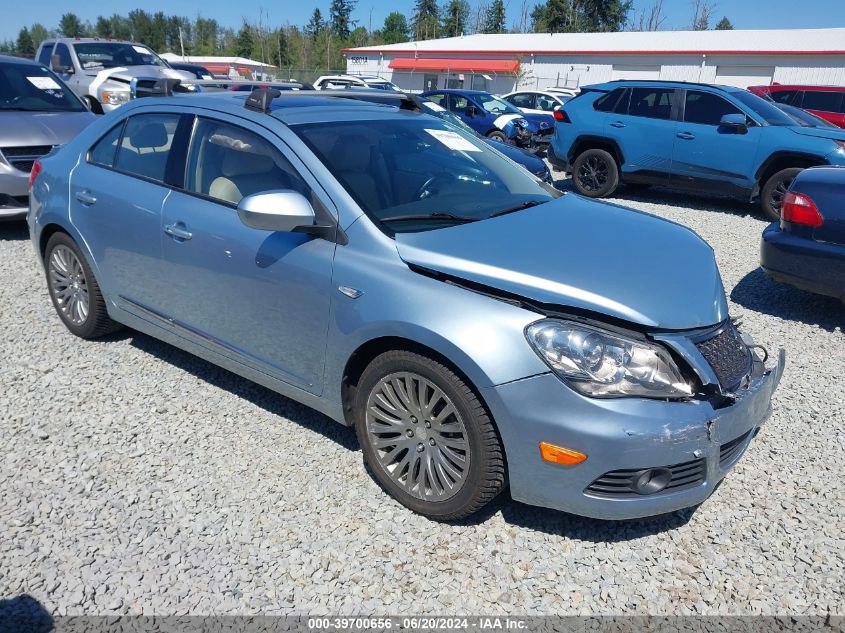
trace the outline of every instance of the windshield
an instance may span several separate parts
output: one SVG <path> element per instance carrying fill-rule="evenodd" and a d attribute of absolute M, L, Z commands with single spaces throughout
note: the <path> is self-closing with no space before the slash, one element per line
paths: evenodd
<path fill-rule="evenodd" d="M 152 66 L 167 67 L 166 63 L 155 53 L 145 46 L 135 44 L 112 42 L 88 42 L 86 43 L 77 43 L 73 45 L 80 63 L 83 69 L 99 69 L 123 66 L 154 65 Z"/>
<path fill-rule="evenodd" d="M 784 112 L 768 101 L 747 91 L 737 91 L 730 94 L 738 100 L 768 124 L 775 126 L 792 126 L 796 125 L 795 121 Z"/>
<path fill-rule="evenodd" d="M 60 111 L 79 112 L 86 111 L 85 106 L 59 78 L 45 67 L 28 64 L 5 63 L 0 66 L 0 110 L 13 111 L 56 112 Z"/>
<path fill-rule="evenodd" d="M 835 125 L 811 113 L 796 107 L 780 104 L 776 106 L 785 112 L 799 124 L 803 127 L 821 128 L 838 128 Z"/>
<path fill-rule="evenodd" d="M 388 234 L 430 230 L 461 223 L 483 220 L 502 212 L 509 212 L 547 202 L 561 195 L 556 189 L 542 184 L 535 178 L 487 146 L 483 140 L 457 130 L 443 121 L 425 115 L 410 114 L 394 119 L 326 122 L 292 125 L 292 129 L 309 147 L 368 216 Z"/>
<path fill-rule="evenodd" d="M 483 94 L 481 95 L 474 95 L 474 97 L 487 112 L 494 114 L 517 114 L 521 115 L 522 111 L 507 102 L 503 100 L 488 94 Z"/>

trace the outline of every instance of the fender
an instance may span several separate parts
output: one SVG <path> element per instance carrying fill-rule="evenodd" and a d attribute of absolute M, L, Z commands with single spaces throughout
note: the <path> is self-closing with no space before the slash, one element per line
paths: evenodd
<path fill-rule="evenodd" d="M 781 160 L 787 161 L 791 159 L 803 163 L 812 163 L 815 165 L 820 165 L 827 164 L 827 161 L 822 157 L 815 154 L 804 152 L 788 150 L 781 150 L 772 153 L 762 163 L 755 173 L 755 179 L 759 181 L 763 175 L 767 172 L 771 165 Z"/>
<path fill-rule="evenodd" d="M 616 141 L 602 136 L 586 134 L 587 135 L 580 135 L 571 143 L 567 156 L 568 163 L 572 164 L 577 156 L 576 149 L 583 144 L 588 144 L 597 143 L 610 146 L 612 147 L 619 164 L 620 170 L 625 161 L 624 155 Z"/>

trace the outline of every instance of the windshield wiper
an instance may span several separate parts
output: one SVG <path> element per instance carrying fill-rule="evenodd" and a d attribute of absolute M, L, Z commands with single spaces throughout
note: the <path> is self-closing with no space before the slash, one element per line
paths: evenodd
<path fill-rule="evenodd" d="M 490 218 L 497 217 L 532 207 L 537 206 L 546 202 L 547 201 L 543 201 L 529 200 L 531 201 L 526 201 L 518 205 L 493 212 L 487 217 Z"/>
<path fill-rule="evenodd" d="M 450 221 L 456 223 L 467 223 L 479 220 L 481 218 L 476 218 L 458 215 L 446 212 L 437 212 L 429 214 L 414 214 L 390 216 L 378 220 L 382 222 L 421 221 L 433 220 L 438 221 Z"/>

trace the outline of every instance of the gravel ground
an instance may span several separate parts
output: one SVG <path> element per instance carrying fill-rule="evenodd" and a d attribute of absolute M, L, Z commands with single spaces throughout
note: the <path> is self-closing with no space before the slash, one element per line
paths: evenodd
<path fill-rule="evenodd" d="M 310 410 L 146 336 L 126 331 L 101 342 L 84 342 L 66 332 L 53 312 L 37 262 L 22 226 L 0 226 L 0 548 L 0 599 L 30 595 L 52 614 L 436 613 L 841 614 L 845 611 L 845 381 L 845 307 L 839 302 L 771 283 L 758 268 L 758 239 L 765 224 L 752 208 L 729 201 L 656 191 L 628 196 L 622 191 L 618 202 L 688 225 L 714 245 L 733 310 L 749 333 L 772 350 L 783 344 L 790 356 L 770 421 L 739 465 L 703 507 L 653 519 L 620 523 L 595 521 L 522 505 L 502 495 L 483 516 L 457 526 L 440 525 L 415 515 L 387 498 L 365 473 L 354 434 Z"/>

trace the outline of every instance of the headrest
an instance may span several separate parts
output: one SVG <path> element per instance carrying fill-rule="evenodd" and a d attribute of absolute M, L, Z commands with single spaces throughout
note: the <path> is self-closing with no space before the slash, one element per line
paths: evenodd
<path fill-rule="evenodd" d="M 134 148 L 155 148 L 165 146 L 168 142 L 168 137 L 166 128 L 162 122 L 148 122 L 133 130 L 129 137 L 129 141 Z"/>
<path fill-rule="evenodd" d="M 222 174 L 227 177 L 235 177 L 245 175 L 262 174 L 270 172 L 274 166 L 274 162 L 271 157 L 266 155 L 240 151 L 229 150 L 224 153 L 221 170 Z"/>
<path fill-rule="evenodd" d="M 333 161 L 337 169 L 341 171 L 364 171 L 370 163 L 371 149 L 367 139 L 362 136 L 345 136 L 338 139 L 335 143 L 332 149 L 332 155 Z"/>

